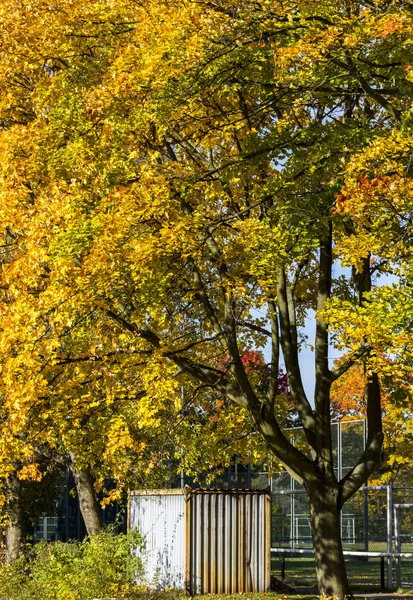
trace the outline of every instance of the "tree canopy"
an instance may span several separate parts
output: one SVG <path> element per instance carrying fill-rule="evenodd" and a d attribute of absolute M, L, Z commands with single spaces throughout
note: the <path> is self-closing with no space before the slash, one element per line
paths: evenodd
<path fill-rule="evenodd" d="M 383 440 L 379 374 L 387 371 L 402 382 L 411 368 L 411 233 L 412 73 L 412 7 L 397 1 L 244 1 L 192 2 L 153 0 L 145 2 L 62 0 L 53 5 L 36 0 L 29 5 L 3 1 L 0 76 L 0 220 L 3 238 L 1 270 L 0 347 L 3 421 L 0 454 L 5 476 L 18 459 L 28 462 L 38 441 L 76 447 L 81 465 L 97 454 L 120 470 L 122 452 L 143 442 L 130 438 L 129 423 L 135 420 L 141 430 L 159 425 L 161 412 L 179 403 L 181 388 L 217 394 L 226 399 L 218 421 L 231 425 L 240 413 L 251 420 L 270 450 L 308 490 L 320 592 L 342 597 L 349 592 L 341 548 L 338 513 L 342 505 L 361 486 L 376 466 Z M 367 448 L 341 482 L 335 479 L 330 428 L 330 389 L 355 364 L 363 364 L 368 433 Z M 307 452 L 292 446 L 282 429 L 279 378 L 281 359 L 285 362 L 291 398 L 306 436 Z M 316 310 L 314 399 L 307 398 L 298 358 L 304 320 Z M 262 347 L 271 344 L 267 386 L 242 361 L 246 349 Z M 346 355 L 338 367 L 331 369 L 328 355 L 330 342 Z M 336 262 L 348 269 L 336 276 Z"/>

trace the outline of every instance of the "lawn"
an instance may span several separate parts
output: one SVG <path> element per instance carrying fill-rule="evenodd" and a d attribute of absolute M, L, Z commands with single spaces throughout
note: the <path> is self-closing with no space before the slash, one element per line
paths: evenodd
<path fill-rule="evenodd" d="M 364 557 L 348 557 L 346 560 L 347 571 L 352 589 L 358 592 L 380 592 L 380 583 L 381 571 L 380 558 L 373 558 L 369 557 L 367 561 Z M 287 557 L 285 560 L 285 582 L 292 587 L 316 587 L 316 577 L 315 573 L 314 560 L 312 556 L 293 558 Z M 404 559 L 402 565 L 402 570 L 403 592 L 413 588 L 413 560 Z M 281 577 L 281 560 L 277 557 L 273 557 L 271 565 L 273 575 L 280 579 Z M 395 565 L 393 565 L 393 580 L 395 583 Z M 387 563 L 385 563 L 385 577 L 387 577 Z"/>
<path fill-rule="evenodd" d="M 272 592 L 266 593 L 250 593 L 240 594 L 218 595 L 211 594 L 195 596 L 196 600 L 319 600 L 318 597 L 312 594 L 290 594 L 286 595 Z M 188 600 L 188 596 L 181 592 L 146 592 L 142 592 L 142 596 L 133 596 L 133 600 Z"/>
<path fill-rule="evenodd" d="M 195 596 L 196 600 L 320 600 L 319 596 L 312 594 L 279 594 L 272 592 L 267 593 L 251 593 L 241 594 L 219 595 L 205 595 Z M 181 592 L 146 592 L 139 596 L 134 596 L 129 600 L 188 600 L 188 596 L 187 596 Z M 363 600 L 363 594 L 357 594 L 357 600 Z"/>

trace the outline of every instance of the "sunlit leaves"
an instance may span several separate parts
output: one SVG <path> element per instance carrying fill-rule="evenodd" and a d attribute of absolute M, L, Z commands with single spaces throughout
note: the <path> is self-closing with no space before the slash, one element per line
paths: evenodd
<path fill-rule="evenodd" d="M 2 3 L 0 86 L 0 226 L 4 244 L 1 261 L 0 351 L 4 465 L 16 459 L 34 465 L 33 449 L 44 443 L 58 452 L 77 452 L 79 464 L 92 464 L 100 479 L 111 474 L 122 483 L 139 458 L 147 475 L 161 462 L 159 447 L 187 445 L 186 468 L 202 454 L 215 465 L 235 451 L 246 456 L 246 443 L 226 448 L 221 440 L 247 437 L 250 416 L 227 405 L 210 409 L 206 419 L 184 421 L 175 442 L 167 427 L 181 416 L 182 388 L 191 390 L 202 406 L 210 405 L 223 376 L 235 380 L 231 360 L 222 371 L 222 360 L 250 348 L 264 347 L 268 340 L 268 305 L 277 299 L 277 269 L 283 266 L 294 289 L 298 326 L 315 306 L 319 243 L 332 224 L 336 256 L 357 270 L 368 253 L 376 254 L 377 273 L 395 272 L 401 283 L 411 276 L 411 89 L 411 14 L 396 2 L 370 6 L 357 2 L 255 2 L 189 3 L 154 0 L 144 3 L 63 0 L 55 6 L 36 0 L 29 7 L 13 2 Z M 367 340 L 373 348 L 367 368 L 388 370 L 381 353 L 398 354 L 401 379 L 411 361 L 411 300 L 408 285 L 376 288 L 360 307 L 341 284 L 325 313 L 336 345 L 350 354 Z M 195 390 L 182 365 L 188 359 L 208 373 L 212 392 Z M 260 403 L 266 398 L 256 374 L 246 373 Z M 229 351 L 226 340 L 232 317 L 239 348 Z M 204 430 L 207 441 L 194 442 Z"/>

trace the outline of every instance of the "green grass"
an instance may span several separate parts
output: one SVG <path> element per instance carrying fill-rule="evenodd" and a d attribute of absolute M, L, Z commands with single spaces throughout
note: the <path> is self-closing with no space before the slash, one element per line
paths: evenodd
<path fill-rule="evenodd" d="M 359 600 L 364 598 L 363 593 L 380 593 L 380 558 L 371 558 L 367 561 L 357 557 L 350 557 L 346 562 L 352 588 Z M 316 588 L 314 560 L 311 556 L 300 558 L 286 558 L 286 577 L 285 582 L 292 587 Z M 307 594 L 287 593 L 281 594 L 273 592 L 267 593 L 253 593 L 222 595 L 212 595 L 198 596 L 193 600 L 319 600 L 319 596 L 313 593 Z M 136 600 L 189 600 L 182 592 L 150 592 L 146 591 L 136 597 Z M 273 556 L 271 566 L 273 575 L 281 580 L 280 568 L 281 564 L 280 559 Z M 404 566 L 404 575 L 413 577 L 413 561 Z M 402 589 L 402 599 L 406 595 L 413 594 L 413 589 Z"/>
<path fill-rule="evenodd" d="M 201 595 L 194 598 L 197 600 L 320 600 L 319 595 L 309 594 L 279 594 L 272 592 L 267 593 L 249 593 L 241 594 L 219 595 Z M 127 600 L 188 600 L 188 596 L 181 592 L 147 592 L 142 592 L 142 595 L 135 595 Z M 357 596 L 358 600 L 363 600 L 363 594 L 358 594 Z"/>
<path fill-rule="evenodd" d="M 364 557 L 348 557 L 346 560 L 347 571 L 351 587 L 354 591 L 359 593 L 366 592 L 380 592 L 380 558 L 373 558 L 369 557 L 367 561 Z M 307 557 L 294 558 L 285 557 L 285 582 L 292 587 L 316 587 L 316 578 L 314 560 L 312 556 L 305 556 Z M 406 584 L 403 588 L 402 593 L 408 593 L 413 587 L 413 560 L 408 560 L 404 559 L 402 565 L 402 581 Z M 272 573 L 279 579 L 281 579 L 281 560 L 277 557 L 273 557 L 271 564 Z M 387 563 L 385 563 L 385 578 L 387 578 Z M 395 564 L 393 567 L 393 579 L 395 582 Z"/>
<path fill-rule="evenodd" d="M 312 594 L 280 594 L 273 592 L 269 592 L 267 593 L 248 593 L 240 594 L 218 595 L 212 594 L 195 596 L 196 600 L 286 600 L 318 600 L 319 597 Z M 135 595 L 129 600 L 188 600 L 188 596 L 181 592 L 164 592 L 146 591 L 141 594 Z"/>

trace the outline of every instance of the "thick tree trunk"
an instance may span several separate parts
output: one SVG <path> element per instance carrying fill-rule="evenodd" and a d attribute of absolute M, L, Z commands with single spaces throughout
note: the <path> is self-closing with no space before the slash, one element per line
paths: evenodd
<path fill-rule="evenodd" d="M 21 498 L 21 482 L 17 477 L 12 476 L 6 479 L 7 499 L 7 509 L 9 521 L 6 534 L 6 563 L 12 563 L 20 556 L 24 542 L 24 523 Z"/>
<path fill-rule="evenodd" d="M 309 490 L 310 510 L 311 525 L 317 578 L 320 596 L 334 597 L 342 600 L 346 598 L 353 599 L 348 582 L 341 539 L 340 514 L 338 491 L 335 486 L 330 486 L 323 481 L 319 481 L 317 485 L 312 486 Z"/>
<path fill-rule="evenodd" d="M 79 469 L 71 462 L 70 468 L 74 477 L 77 492 L 80 506 L 80 510 L 89 536 L 99 533 L 102 528 L 101 511 L 96 495 L 94 487 L 92 474 L 88 468 Z"/>

